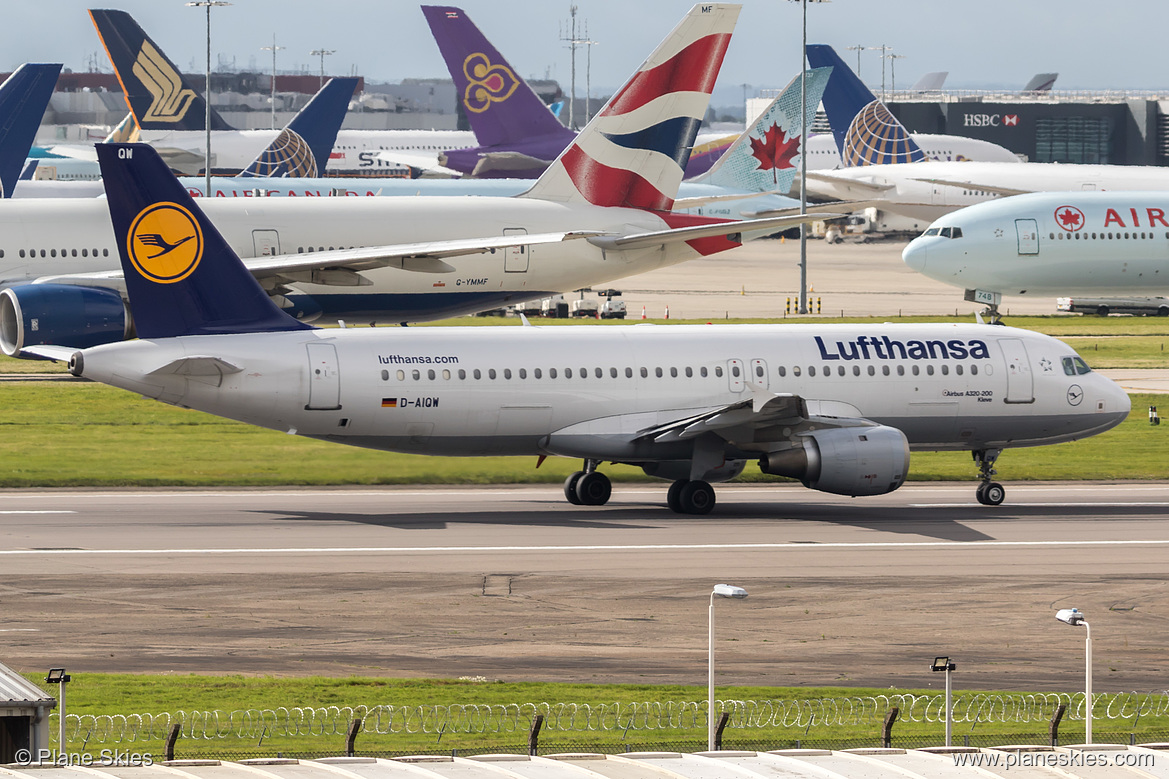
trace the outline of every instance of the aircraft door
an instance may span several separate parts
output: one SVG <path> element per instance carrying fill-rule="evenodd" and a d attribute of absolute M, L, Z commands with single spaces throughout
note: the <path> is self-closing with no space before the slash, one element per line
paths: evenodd
<path fill-rule="evenodd" d="M 727 367 L 729 386 L 732 392 L 741 392 L 745 389 L 744 380 L 743 361 L 736 359 L 727 360 Z"/>
<path fill-rule="evenodd" d="M 338 359 L 335 346 L 330 343 L 311 342 L 306 344 L 309 367 L 309 397 L 305 410 L 336 410 L 341 409 Z"/>
<path fill-rule="evenodd" d="M 505 247 L 504 270 L 509 273 L 520 273 L 527 272 L 529 265 L 531 246 L 527 245 Z M 504 228 L 503 235 L 527 235 L 527 230 L 523 228 Z"/>
<path fill-rule="evenodd" d="M 766 361 L 759 359 L 752 359 L 750 365 L 747 380 L 752 386 L 761 389 L 767 389 L 769 385 L 769 379 Z"/>
<path fill-rule="evenodd" d="M 1039 242 L 1037 222 L 1035 219 L 1015 219 L 1018 244 L 1018 255 L 1039 255 Z"/>
<path fill-rule="evenodd" d="M 262 257 L 280 255 L 280 249 L 278 232 L 275 230 L 253 230 L 254 257 Z"/>
<path fill-rule="evenodd" d="M 1022 404 L 1034 402 L 1033 377 L 1025 345 L 1021 339 L 1000 339 L 999 343 L 1006 361 L 1007 373 L 1007 394 L 1004 402 Z"/>

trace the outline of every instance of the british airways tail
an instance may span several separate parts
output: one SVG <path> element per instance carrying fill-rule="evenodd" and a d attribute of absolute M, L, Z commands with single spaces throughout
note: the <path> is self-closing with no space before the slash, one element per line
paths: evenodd
<path fill-rule="evenodd" d="M 137 123 L 141 130 L 204 130 L 206 106 L 202 97 L 186 80 L 180 71 L 128 13 L 119 10 L 91 9 L 89 12 Z M 212 130 L 234 130 L 213 108 L 210 121 Z"/>
<path fill-rule="evenodd" d="M 331 78 L 298 113 L 265 150 L 238 175 L 245 177 L 318 177 L 323 175 L 338 133 L 345 118 L 350 100 L 358 84 L 358 78 Z"/>
<path fill-rule="evenodd" d="M 24 167 L 37 132 L 62 68 L 62 64 L 37 64 L 27 63 L 22 65 L 0 85 L 0 186 L 2 197 L 11 197 Z"/>
<path fill-rule="evenodd" d="M 748 130 L 740 136 L 701 182 L 738 189 L 761 192 L 777 191 L 785 194 L 791 189 L 804 147 L 801 134 L 800 79 L 797 75 L 764 111 Z M 833 70 L 828 67 L 808 71 L 806 78 L 806 100 L 802 117 L 809 128 L 812 124 L 816 111 Z"/>
<path fill-rule="evenodd" d="M 534 137 L 563 135 L 571 139 L 572 131 L 565 127 L 461 9 L 449 6 L 424 6 L 422 10 L 455 84 L 459 98 L 478 143 L 483 147 L 518 143 Z"/>
<path fill-rule="evenodd" d="M 625 85 L 608 102 L 523 197 L 667 211 L 672 205 L 740 10 L 739 4 L 696 4 Z"/>
<path fill-rule="evenodd" d="M 807 48 L 808 61 L 813 68 L 832 66 L 833 70 L 823 98 L 824 106 L 844 167 L 924 161 L 926 157 L 908 131 L 868 89 L 829 45 L 809 44 Z"/>
<path fill-rule="evenodd" d="M 96 144 L 116 242 L 138 334 L 144 339 L 188 335 L 284 331 L 312 328 L 286 315 L 276 306 L 154 150 L 146 144 Z"/>

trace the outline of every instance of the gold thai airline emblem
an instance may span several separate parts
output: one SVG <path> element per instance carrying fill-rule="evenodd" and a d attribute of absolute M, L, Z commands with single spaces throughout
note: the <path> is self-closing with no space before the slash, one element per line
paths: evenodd
<path fill-rule="evenodd" d="M 132 67 L 132 72 L 152 95 L 152 102 L 145 115 L 141 118 L 143 122 L 151 121 L 171 123 L 181 121 L 196 96 L 194 91 L 183 87 L 180 75 L 155 48 L 149 41 L 144 41 L 141 49 Z"/>
<path fill-rule="evenodd" d="M 464 94 L 463 102 L 467 110 L 476 113 L 483 113 L 494 103 L 506 101 L 518 87 L 519 81 L 511 70 L 503 65 L 492 64 L 488 57 L 481 53 L 473 53 L 465 59 L 463 67 L 464 74 L 469 82 Z"/>
<path fill-rule="evenodd" d="M 165 284 L 178 282 L 190 276 L 199 265 L 203 254 L 203 236 L 197 221 L 190 211 L 175 203 L 163 202 L 147 206 L 134 218 L 127 236 L 127 251 L 132 263 L 141 276 L 156 283 Z"/>

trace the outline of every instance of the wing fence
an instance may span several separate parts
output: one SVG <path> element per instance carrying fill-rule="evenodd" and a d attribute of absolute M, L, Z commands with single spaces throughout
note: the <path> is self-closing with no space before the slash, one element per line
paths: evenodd
<path fill-rule="evenodd" d="M 397 706 L 392 705 L 304 707 L 150 713 L 121 715 L 66 715 L 66 739 L 72 743 L 101 744 L 164 741 L 173 724 L 181 725 L 181 737 L 188 740 L 247 739 L 287 737 L 345 736 L 351 721 L 360 717 L 363 734 L 506 734 L 527 732 L 536 715 L 544 715 L 544 730 L 564 733 L 681 731 L 707 727 L 707 709 L 705 700 L 596 703 L 540 703 Z M 732 727 L 749 730 L 878 725 L 893 706 L 899 708 L 902 722 L 925 723 L 944 722 L 945 695 L 894 694 L 890 695 L 781 700 L 716 700 L 716 708 L 730 713 Z M 1083 693 L 987 694 L 956 695 L 953 702 L 953 721 L 958 724 L 1049 722 L 1059 704 L 1067 704 L 1067 718 L 1084 720 L 1085 700 Z M 1152 693 L 1132 692 L 1094 695 L 1093 716 L 1096 720 L 1133 720 L 1169 716 L 1169 690 Z"/>

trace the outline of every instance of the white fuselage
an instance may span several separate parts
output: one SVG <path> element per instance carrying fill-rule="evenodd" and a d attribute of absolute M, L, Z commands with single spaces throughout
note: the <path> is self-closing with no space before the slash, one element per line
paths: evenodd
<path fill-rule="evenodd" d="M 1116 190 L 1169 190 L 1169 168 L 1148 166 L 1090 165 L 1042 163 L 946 162 L 924 162 L 898 165 L 881 165 L 819 172 L 816 178 L 808 177 L 809 193 L 822 197 L 850 200 L 882 200 L 881 209 L 913 218 L 932 220 L 963 207 L 999 197 L 990 187 L 1022 192 Z"/>
<path fill-rule="evenodd" d="M 753 397 L 790 393 L 806 399 L 809 417 L 801 426 L 723 431 L 728 455 L 749 459 L 797 440 L 821 418 L 866 420 L 899 429 L 914 449 L 958 450 L 1040 445 L 1084 437 L 1117 425 L 1130 410 L 1127 395 L 1110 381 L 1084 368 L 1074 370 L 1075 352 L 1054 338 L 1016 329 L 978 325 L 812 325 L 421 328 L 336 329 L 242 335 L 191 336 L 109 344 L 84 351 L 82 375 L 167 402 L 265 427 L 370 448 L 439 455 L 544 454 L 638 462 L 688 457 L 695 440 L 637 441 L 638 432 Z M 157 369 L 187 356 L 214 357 L 237 372 L 184 376 Z"/>
<path fill-rule="evenodd" d="M 960 288 L 1013 295 L 1120 294 L 1147 294 L 1169 290 L 1169 192 L 1061 192 L 1020 195 L 975 205 L 941 217 L 904 249 L 903 260 L 908 266 L 929 277 Z"/>
<path fill-rule="evenodd" d="M 467 197 L 419 197 L 411 198 L 212 198 L 200 204 L 240 258 L 463 238 L 474 239 L 508 234 L 595 231 L 620 235 L 668 229 L 662 219 L 651 212 L 521 198 Z M 417 273 L 387 267 L 362 272 L 369 285 L 355 286 L 296 284 L 294 289 L 312 298 L 326 316 L 396 321 L 416 321 L 473 312 L 602 283 L 700 256 L 685 242 L 623 251 L 599 248 L 583 238 L 556 243 L 448 258 L 454 273 Z M 13 286 L 49 276 L 107 271 L 118 268 L 118 257 L 107 205 L 103 200 L 74 199 L 70 200 L 16 200 L 0 203 L 0 286 Z"/>
<path fill-rule="evenodd" d="M 912 138 L 930 160 L 939 161 L 965 162 L 969 161 L 1015 163 L 1020 162 L 1018 156 L 1004 147 L 982 140 L 959 136 L 928 134 L 912 134 Z M 831 133 L 821 133 L 810 136 L 808 147 L 808 170 L 834 170 L 842 168 L 843 164 L 834 137 Z"/>

